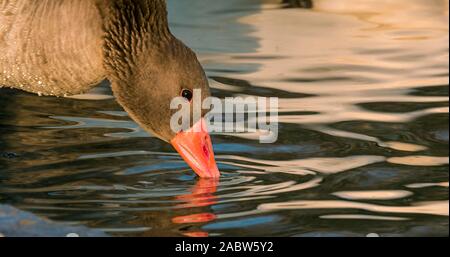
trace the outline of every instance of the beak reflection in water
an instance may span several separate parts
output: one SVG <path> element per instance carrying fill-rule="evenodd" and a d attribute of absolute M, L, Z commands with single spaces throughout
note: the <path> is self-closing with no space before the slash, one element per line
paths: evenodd
<path fill-rule="evenodd" d="M 217 190 L 217 186 L 219 182 L 217 179 L 210 179 L 200 178 L 190 194 L 182 195 L 176 197 L 177 200 L 183 201 L 184 202 L 176 207 L 183 208 L 191 208 L 206 207 L 217 203 L 217 198 L 214 194 Z M 199 213 L 182 216 L 177 216 L 172 219 L 172 223 L 177 224 L 206 223 L 214 220 L 217 218 L 215 214 L 208 212 L 203 212 Z M 183 233 L 185 236 L 194 237 L 206 237 L 210 235 L 207 232 L 201 231 L 191 231 Z"/>

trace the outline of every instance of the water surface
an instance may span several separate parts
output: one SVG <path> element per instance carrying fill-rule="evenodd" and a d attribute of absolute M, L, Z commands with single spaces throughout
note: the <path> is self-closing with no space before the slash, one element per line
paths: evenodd
<path fill-rule="evenodd" d="M 448 1 L 405 0 L 389 1 L 339 1 L 323 0 L 313 1 L 313 9 L 292 8 L 277 1 L 249 0 L 168 0 L 172 31 L 195 50 L 206 70 L 215 96 L 271 96 L 280 98 L 280 122 L 279 141 L 270 145 L 260 144 L 252 133 L 213 135 L 218 166 L 224 175 L 220 182 L 199 180 L 169 145 L 145 133 L 134 123 L 114 100 L 106 83 L 95 94 L 71 99 L 40 97 L 17 91 L 1 89 L 0 98 L 0 201 L 53 220 L 100 229 L 112 235 L 125 236 L 363 236 L 373 232 L 383 236 L 427 236 L 448 235 L 449 132 L 448 127 Z"/>

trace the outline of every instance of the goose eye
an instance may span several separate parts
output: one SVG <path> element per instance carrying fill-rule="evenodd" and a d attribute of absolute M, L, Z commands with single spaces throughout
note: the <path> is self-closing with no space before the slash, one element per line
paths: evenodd
<path fill-rule="evenodd" d="M 183 89 L 181 93 L 181 96 L 190 102 L 192 99 L 193 95 L 192 91 L 187 89 Z"/>

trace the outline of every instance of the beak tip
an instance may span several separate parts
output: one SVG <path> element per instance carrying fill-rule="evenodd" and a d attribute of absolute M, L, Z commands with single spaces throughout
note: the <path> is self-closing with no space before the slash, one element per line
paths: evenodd
<path fill-rule="evenodd" d="M 203 170 L 198 169 L 194 169 L 194 171 L 200 178 L 211 179 L 216 179 L 220 178 L 221 175 L 219 170 L 218 169 L 216 164 L 214 163 L 210 168 Z"/>

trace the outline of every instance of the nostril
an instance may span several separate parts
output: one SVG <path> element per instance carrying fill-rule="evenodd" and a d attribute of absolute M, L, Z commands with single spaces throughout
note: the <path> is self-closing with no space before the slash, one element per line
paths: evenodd
<path fill-rule="evenodd" d="M 203 144 L 203 148 L 202 146 L 204 154 L 208 160 L 209 158 L 209 150 L 206 144 Z"/>

